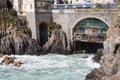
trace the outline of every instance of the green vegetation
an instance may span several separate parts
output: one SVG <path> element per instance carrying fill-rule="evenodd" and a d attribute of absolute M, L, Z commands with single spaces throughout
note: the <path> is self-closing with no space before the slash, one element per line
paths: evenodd
<path fill-rule="evenodd" d="M 104 7 L 100 4 L 96 4 L 96 8 L 102 9 Z"/>
<path fill-rule="evenodd" d="M 97 4 L 92 7 L 94 9 L 98 8 L 99 9 L 106 9 L 104 8 L 108 9 L 111 8 L 110 3 L 106 3 L 108 4 Z"/>
<path fill-rule="evenodd" d="M 120 10 L 120 4 L 117 4 L 117 8 L 119 8 Z"/>
<path fill-rule="evenodd" d="M 51 34 L 53 30 L 58 29 L 62 28 L 60 27 L 62 26 L 54 22 L 52 22 L 49 27 L 49 33 Z"/>
<path fill-rule="evenodd" d="M 19 35 L 22 33 L 26 33 L 27 34 L 31 37 L 32 33 L 30 29 L 30 27 L 29 29 L 25 23 L 24 26 L 21 22 L 21 21 L 16 15 L 16 11 L 12 9 L 10 9 L 10 11 L 6 9 L 1 11 L 0 12 L 0 29 L 1 31 L 5 31 L 6 32 L 9 27 L 12 26 L 14 28 L 16 28 L 16 34 Z"/>
<path fill-rule="evenodd" d="M 9 12 L 11 15 L 16 16 L 17 16 L 17 12 L 13 9 L 10 9 Z"/>
<path fill-rule="evenodd" d="M 26 27 L 26 31 L 29 36 L 32 37 L 32 32 L 30 28 L 28 27 Z"/>

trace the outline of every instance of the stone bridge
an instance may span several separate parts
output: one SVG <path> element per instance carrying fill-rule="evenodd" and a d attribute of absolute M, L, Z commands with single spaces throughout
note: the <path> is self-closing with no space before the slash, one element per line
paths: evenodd
<path fill-rule="evenodd" d="M 78 24 L 82 21 L 86 19 L 96 19 L 102 22 L 109 27 L 116 21 L 116 18 L 115 17 L 119 15 L 119 10 L 117 9 L 53 9 L 51 13 L 51 10 L 46 11 L 45 9 L 43 10 L 40 9 L 39 11 L 31 12 L 26 13 L 27 20 L 29 24 L 27 25 L 31 28 L 32 32 L 32 38 L 36 39 L 41 46 L 48 40 L 48 33 L 47 35 L 49 25 L 52 21 L 57 23 L 61 25 L 65 33 L 67 34 L 68 44 L 72 43 L 73 45 L 73 30 L 75 26 L 76 28 L 77 24 Z M 69 48 L 71 46 L 68 46 L 68 50 Z"/>
<path fill-rule="evenodd" d="M 73 29 L 76 25 L 77 24 L 81 21 L 85 19 L 92 18 L 98 19 L 99 20 L 103 22 L 109 27 L 114 24 L 116 18 L 115 18 L 118 14 L 119 16 L 119 10 L 115 9 L 60 9 L 58 10 L 57 8 L 56 10 L 52 10 L 52 13 L 53 21 L 61 25 L 63 29 L 67 35 L 68 41 L 73 42 Z"/>

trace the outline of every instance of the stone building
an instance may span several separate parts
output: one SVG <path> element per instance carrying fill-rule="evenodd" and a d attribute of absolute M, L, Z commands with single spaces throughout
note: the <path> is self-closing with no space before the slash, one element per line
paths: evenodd
<path fill-rule="evenodd" d="M 15 0 L 13 1 L 14 7 L 14 9 L 18 12 L 18 16 L 22 16 L 26 17 L 26 19 L 28 23 L 28 27 L 30 27 L 32 32 L 32 38 L 37 40 L 38 43 L 42 46 L 48 39 L 48 25 L 51 23 L 52 19 L 52 14 L 51 7 L 52 1 L 50 0 Z"/>

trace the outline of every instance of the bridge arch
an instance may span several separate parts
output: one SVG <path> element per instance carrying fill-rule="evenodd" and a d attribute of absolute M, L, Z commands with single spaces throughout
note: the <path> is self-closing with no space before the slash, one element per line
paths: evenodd
<path fill-rule="evenodd" d="M 103 42 L 106 38 L 106 33 L 108 29 L 109 25 L 109 24 L 106 23 L 100 19 L 91 17 L 86 17 L 88 18 L 84 18 L 77 22 L 74 26 L 72 30 L 73 42 L 74 51 L 79 51 L 83 50 L 82 51 L 91 52 L 95 52 L 98 50 L 96 49 L 103 48 Z"/>
<path fill-rule="evenodd" d="M 110 24 L 108 20 L 107 22 L 107 19 L 102 17 L 96 16 L 91 16 L 87 15 L 89 16 L 84 16 L 80 18 L 79 18 L 73 23 L 72 27 L 73 29 L 75 25 L 81 21 L 85 19 L 94 18 L 99 20 L 103 22 L 107 25 L 109 26 L 107 27 L 111 26 L 111 22 Z"/>

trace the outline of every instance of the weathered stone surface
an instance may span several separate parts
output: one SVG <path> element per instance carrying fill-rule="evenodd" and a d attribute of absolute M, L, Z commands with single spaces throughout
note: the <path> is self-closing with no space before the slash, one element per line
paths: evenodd
<path fill-rule="evenodd" d="M 90 74 L 88 74 L 85 80 L 120 80 L 120 27 L 118 24 L 117 26 L 111 27 L 109 29 L 107 34 L 107 38 L 105 42 L 104 41 L 104 45 L 103 56 L 102 56 L 100 61 L 101 67 L 92 71 Z M 96 75 L 100 74 L 99 73 L 104 75 L 97 77 L 96 76 Z M 90 77 L 90 78 L 88 77 L 92 75 L 94 77 Z"/>
<path fill-rule="evenodd" d="M 93 58 L 94 61 L 100 63 L 101 57 L 103 54 L 103 49 L 98 49 L 97 52 Z"/>
<path fill-rule="evenodd" d="M 54 30 L 50 38 L 47 43 L 43 46 L 44 51 L 52 53 L 58 53 L 63 54 L 67 54 L 67 42 L 66 35 L 62 29 L 57 29 L 55 30 Z"/>
<path fill-rule="evenodd" d="M 40 52 L 41 48 L 37 43 L 37 42 L 29 37 L 29 35 L 24 32 L 22 32 L 22 31 L 18 33 L 15 28 L 8 28 L 7 31 L 7 35 L 4 35 L 3 39 L 2 37 L 1 40 L 1 44 L 0 48 L 2 53 L 5 54 L 10 55 L 11 54 L 22 55 L 26 54 L 31 55 L 40 55 Z"/>
<path fill-rule="evenodd" d="M 3 55 L 4 54 L 0 53 L 0 57 L 3 57 Z"/>
<path fill-rule="evenodd" d="M 1 65 L 5 65 L 3 64 L 8 65 L 10 65 L 11 63 L 11 65 L 19 67 L 23 64 L 25 64 L 23 62 L 19 61 L 15 61 L 15 57 L 13 57 L 5 56 L 1 63 L 0 64 Z"/>
<path fill-rule="evenodd" d="M 85 80 L 101 80 L 101 76 L 102 78 L 105 74 L 102 68 L 102 67 L 98 69 L 94 69 L 91 73 L 87 75 Z"/>

